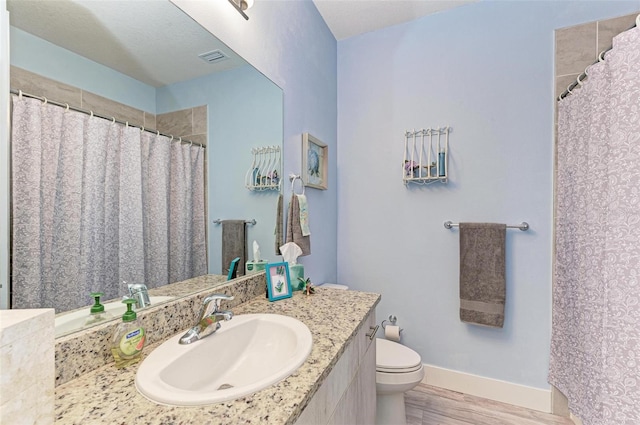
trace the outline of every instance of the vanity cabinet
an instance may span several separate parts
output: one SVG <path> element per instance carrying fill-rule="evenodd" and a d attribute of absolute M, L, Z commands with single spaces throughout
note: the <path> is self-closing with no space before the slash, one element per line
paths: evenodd
<path fill-rule="evenodd" d="M 328 376 L 304 409 L 295 425 L 340 424 L 375 424 L 376 406 L 376 349 L 374 329 L 376 325 L 375 308 L 366 318 L 356 336 L 348 345 Z"/>

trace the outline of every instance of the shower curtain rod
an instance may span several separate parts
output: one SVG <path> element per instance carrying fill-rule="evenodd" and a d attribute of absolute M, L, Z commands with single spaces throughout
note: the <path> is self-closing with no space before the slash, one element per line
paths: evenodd
<path fill-rule="evenodd" d="M 612 50 L 614 47 L 610 47 L 599 54 L 597 61 L 586 67 L 584 71 L 579 75 L 573 83 L 569 85 L 565 91 L 558 96 L 557 100 L 559 101 L 563 99 L 567 96 L 572 93 L 572 90 L 576 88 L 578 85 L 582 85 L 582 81 L 588 76 L 587 71 L 589 67 L 594 65 L 599 62 L 603 62 L 605 54 Z M 640 26 L 640 13 L 636 18 L 636 22 L 634 26 L 629 29 L 629 30 Z"/>
<path fill-rule="evenodd" d="M 176 138 L 172 135 L 159 132 L 147 129 L 142 126 L 131 124 L 128 122 L 119 120 L 114 117 L 109 117 L 97 114 L 90 110 L 87 110 L 72 106 L 66 103 L 62 103 L 50 100 L 45 97 L 42 97 L 24 92 L 20 90 L 10 89 L 10 93 L 15 95 L 28 97 L 40 100 L 45 103 L 49 103 L 71 110 L 107 120 L 111 121 L 114 123 L 124 124 L 130 127 L 133 127 L 150 133 L 154 133 L 160 136 L 170 137 L 172 140 L 176 140 L 182 143 L 198 146 L 204 149 L 207 147 L 202 144 L 193 142 L 189 140 L 183 140 L 182 137 Z"/>
<path fill-rule="evenodd" d="M 567 96 L 572 93 L 572 90 L 576 88 L 578 85 L 582 85 L 583 80 L 587 77 L 587 69 L 591 66 L 604 61 L 604 55 L 613 49 L 609 48 L 600 53 L 598 60 L 589 65 L 576 79 L 576 80 L 568 86 L 562 94 L 558 96 L 557 100 L 559 101 L 563 99 Z"/>

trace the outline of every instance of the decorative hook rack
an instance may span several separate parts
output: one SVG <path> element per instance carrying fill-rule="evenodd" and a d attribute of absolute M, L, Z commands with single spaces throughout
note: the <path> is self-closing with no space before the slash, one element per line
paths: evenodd
<path fill-rule="evenodd" d="M 425 184 L 429 184 L 439 181 L 446 184 L 448 177 L 448 156 L 449 134 L 453 129 L 448 126 L 440 128 L 432 128 L 417 130 L 405 131 L 404 148 L 403 177 L 403 181 L 406 186 L 408 183 Z"/>
<path fill-rule="evenodd" d="M 266 147 L 253 148 L 251 150 L 253 157 L 252 163 L 245 176 L 245 187 L 250 190 L 254 191 L 273 190 L 280 190 L 281 185 L 282 165 L 282 154 L 280 146 L 264 146 Z"/>

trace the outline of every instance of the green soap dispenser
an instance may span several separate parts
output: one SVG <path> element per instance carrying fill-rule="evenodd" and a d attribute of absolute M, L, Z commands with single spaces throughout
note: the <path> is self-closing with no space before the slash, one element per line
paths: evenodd
<path fill-rule="evenodd" d="M 85 322 L 85 326 L 90 326 L 104 321 L 108 319 L 112 318 L 112 315 L 105 310 L 104 306 L 100 302 L 100 298 L 105 294 L 98 292 L 89 294 L 94 298 L 94 305 L 90 309 L 90 314 Z"/>
<path fill-rule="evenodd" d="M 136 301 L 132 299 L 126 299 L 121 302 L 127 304 L 127 310 L 122 317 L 122 321 L 117 328 L 112 341 L 112 353 L 115 360 L 115 364 L 117 368 L 123 368 L 139 361 L 145 342 L 146 337 L 145 332 L 132 308 Z"/>

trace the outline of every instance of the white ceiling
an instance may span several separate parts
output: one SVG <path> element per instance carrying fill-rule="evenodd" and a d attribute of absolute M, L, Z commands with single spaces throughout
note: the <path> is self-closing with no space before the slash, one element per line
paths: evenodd
<path fill-rule="evenodd" d="M 243 59 L 167 0 L 124 1 L 104 0 L 7 0 L 11 25 L 73 52 L 153 86 L 159 87 L 247 64 Z M 214 64 L 205 63 L 197 55 L 217 49 L 223 50 L 230 58 Z"/>
<path fill-rule="evenodd" d="M 420 17 L 474 2 L 479 0 L 312 0 L 336 39 L 341 40 L 353 36 L 413 20 Z"/>
<path fill-rule="evenodd" d="M 243 59 L 167 0 L 124 1 L 104 0 L 7 0 L 11 25 L 152 86 L 159 87 L 177 82 L 191 79 L 246 64 Z M 473 2 L 478 0 L 313 0 L 337 40 L 415 19 L 425 15 Z M 223 51 L 231 58 L 215 64 L 209 64 L 198 58 L 198 54 L 218 49 Z"/>

